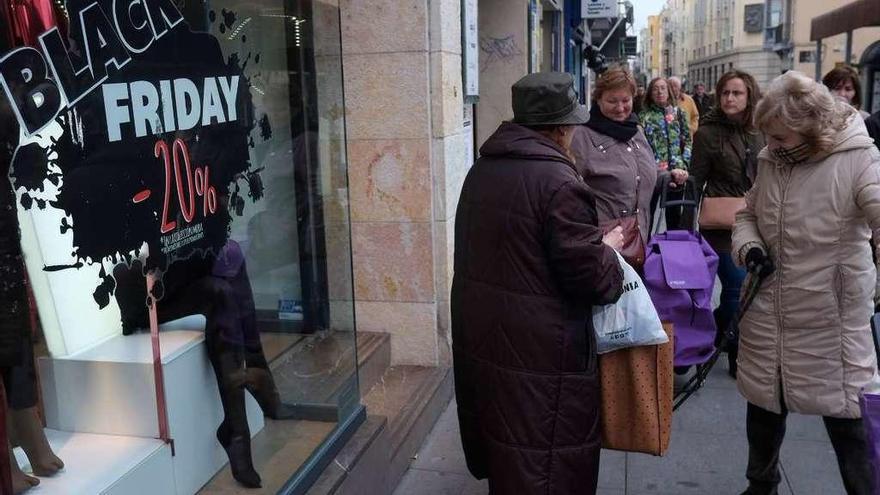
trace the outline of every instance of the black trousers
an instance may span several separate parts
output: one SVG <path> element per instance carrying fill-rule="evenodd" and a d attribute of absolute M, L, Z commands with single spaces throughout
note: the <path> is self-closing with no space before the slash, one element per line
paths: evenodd
<path fill-rule="evenodd" d="M 777 414 L 749 403 L 747 407 L 747 434 L 749 446 L 749 455 L 747 471 L 749 487 L 745 494 L 754 495 L 775 495 L 781 478 L 778 467 L 780 450 L 786 429 L 787 408 L 783 402 L 781 414 Z M 838 464 L 845 488 L 848 495 L 873 495 L 873 473 L 867 454 L 867 444 L 862 419 L 853 419 L 835 418 L 825 416 L 823 420 L 837 457 Z"/>

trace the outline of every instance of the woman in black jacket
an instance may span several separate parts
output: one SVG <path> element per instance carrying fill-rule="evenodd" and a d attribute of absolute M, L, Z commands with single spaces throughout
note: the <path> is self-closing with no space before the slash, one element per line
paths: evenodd
<path fill-rule="evenodd" d="M 615 252 L 603 242 L 593 195 L 576 170 L 570 148 L 575 125 L 586 122 L 586 110 L 578 104 L 571 74 L 540 73 L 524 77 L 513 87 L 515 121 L 503 123 L 481 148 L 481 157 L 468 173 L 457 209 L 455 244 L 455 271 L 451 301 L 454 368 L 460 430 L 468 469 L 479 479 L 487 478 L 493 495 L 595 494 L 599 462 L 599 389 L 596 348 L 591 317 L 592 305 L 613 303 L 622 292 L 622 272 Z M 612 231 L 611 244 L 623 242 L 619 231 Z"/>
<path fill-rule="evenodd" d="M 755 127 L 753 121 L 754 110 L 760 97 L 758 85 L 751 75 L 743 71 L 733 70 L 723 75 L 717 83 L 715 92 L 716 106 L 702 119 L 694 140 L 691 171 L 699 191 L 705 188 L 703 197 L 743 197 L 751 187 L 756 172 L 757 154 L 764 146 L 763 136 Z M 718 275 L 722 285 L 721 302 L 715 313 L 719 332 L 727 331 L 738 310 L 740 291 L 746 271 L 736 266 L 731 255 L 731 230 L 726 228 L 713 230 L 701 229 L 703 235 L 719 256 L 719 266 Z M 728 347 L 729 372 L 732 377 L 736 374 L 737 345 L 735 341 Z"/>

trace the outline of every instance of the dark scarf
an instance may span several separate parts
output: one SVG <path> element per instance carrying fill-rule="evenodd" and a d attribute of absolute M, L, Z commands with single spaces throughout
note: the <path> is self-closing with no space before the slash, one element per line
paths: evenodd
<path fill-rule="evenodd" d="M 598 103 L 594 103 L 591 107 L 590 112 L 590 119 L 586 124 L 587 127 L 621 142 L 627 142 L 637 134 L 639 121 L 634 112 L 625 120 L 621 122 L 614 121 L 604 116 L 600 111 Z"/>

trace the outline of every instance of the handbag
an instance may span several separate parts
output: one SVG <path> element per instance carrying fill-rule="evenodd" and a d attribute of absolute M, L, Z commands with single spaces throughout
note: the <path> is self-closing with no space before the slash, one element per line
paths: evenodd
<path fill-rule="evenodd" d="M 703 197 L 700 208 L 699 221 L 700 228 L 711 230 L 732 230 L 735 223 L 736 214 L 746 207 L 745 197 Z"/>
<path fill-rule="evenodd" d="M 601 427 L 602 447 L 608 449 L 644 453 L 660 456 L 666 452 L 669 446 L 672 422 L 673 402 L 673 326 L 664 322 L 663 327 L 669 339 L 665 344 L 627 348 L 600 355 L 599 363 L 601 390 Z"/>
<path fill-rule="evenodd" d="M 700 228 L 710 230 L 733 230 L 736 214 L 746 207 L 745 197 L 704 197 L 700 205 L 699 222 Z M 744 152 L 744 165 L 741 170 L 743 184 L 747 190 L 753 184 L 748 171 L 755 166 L 755 157 L 749 144 L 744 136 L 740 135 Z"/>
<path fill-rule="evenodd" d="M 619 251 L 628 264 L 640 272 L 644 264 L 645 256 L 645 245 L 640 230 L 638 220 L 638 213 L 633 215 L 607 220 L 600 222 L 600 226 L 604 235 L 619 226 L 622 227 L 623 245 Z"/>

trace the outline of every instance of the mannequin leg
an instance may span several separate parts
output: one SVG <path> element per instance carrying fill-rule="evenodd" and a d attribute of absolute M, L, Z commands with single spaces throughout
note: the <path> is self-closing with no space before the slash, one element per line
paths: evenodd
<path fill-rule="evenodd" d="M 261 480 L 253 465 L 250 447 L 250 434 L 247 420 L 244 395 L 246 376 L 244 365 L 244 356 L 237 301 L 229 283 L 220 277 L 207 276 L 195 281 L 179 293 L 159 303 L 160 321 L 166 321 L 180 315 L 201 313 L 206 316 L 205 338 L 208 355 L 217 380 L 224 417 L 217 431 L 217 439 L 226 451 L 233 476 L 239 483 L 250 488 L 260 488 Z"/>
<path fill-rule="evenodd" d="M 51 476 L 64 467 L 64 463 L 56 456 L 46 438 L 43 426 L 37 410 L 37 381 L 32 344 L 28 339 L 22 347 L 22 364 L 9 368 L 4 377 L 4 383 L 7 393 L 9 436 L 13 445 L 21 446 L 27 456 L 35 475 L 40 476 Z"/>
<path fill-rule="evenodd" d="M 64 463 L 54 454 L 48 442 L 41 422 L 36 407 L 17 410 L 9 409 L 9 422 L 16 439 L 27 456 L 35 476 L 52 476 L 64 467 Z"/>
<path fill-rule="evenodd" d="M 274 419 L 293 419 L 296 414 L 295 408 L 282 402 L 281 398 L 265 356 L 257 327 L 255 306 L 251 287 L 244 262 L 241 268 L 236 276 L 227 280 L 235 294 L 235 301 L 237 301 L 240 330 L 245 352 L 244 356 L 246 368 L 246 387 L 259 404 L 265 416 Z"/>
<path fill-rule="evenodd" d="M 40 484 L 40 480 L 38 478 L 28 475 L 22 471 L 15 458 L 10 445 L 7 445 L 8 453 L 10 457 L 10 462 L 12 483 L 13 493 L 17 495 L 26 491 Z"/>
<path fill-rule="evenodd" d="M 227 350 L 215 344 L 208 347 L 209 356 L 216 376 L 224 414 L 224 418 L 217 431 L 217 438 L 226 451 L 233 477 L 243 485 L 252 488 L 261 488 L 261 480 L 253 465 L 250 444 L 250 434 L 247 420 L 244 391 L 245 385 L 245 374 L 243 356 L 234 350 Z"/>

